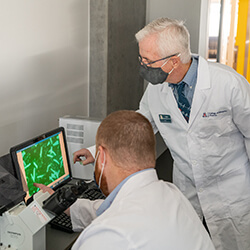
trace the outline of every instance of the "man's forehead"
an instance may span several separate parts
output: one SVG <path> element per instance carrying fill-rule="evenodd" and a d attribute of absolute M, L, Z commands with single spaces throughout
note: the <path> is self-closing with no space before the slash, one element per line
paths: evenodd
<path fill-rule="evenodd" d="M 158 59 L 159 57 L 158 49 L 155 43 L 151 41 L 147 42 L 147 40 L 143 40 L 143 41 L 139 43 L 139 53 L 142 58 L 151 60 Z"/>

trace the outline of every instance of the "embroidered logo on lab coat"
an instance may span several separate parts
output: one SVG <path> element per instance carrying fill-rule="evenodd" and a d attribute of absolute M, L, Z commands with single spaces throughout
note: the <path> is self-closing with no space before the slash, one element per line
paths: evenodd
<path fill-rule="evenodd" d="M 211 117 L 215 117 L 223 113 L 227 112 L 227 110 L 222 110 L 224 111 L 212 112 L 204 112 L 202 116 L 204 118 Z"/>
<path fill-rule="evenodd" d="M 159 119 L 161 123 L 171 123 L 172 122 L 171 117 L 170 115 L 159 114 Z"/>

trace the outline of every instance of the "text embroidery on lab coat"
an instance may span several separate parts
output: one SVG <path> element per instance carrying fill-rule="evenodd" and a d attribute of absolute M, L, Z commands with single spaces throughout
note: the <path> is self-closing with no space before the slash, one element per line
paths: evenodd
<path fill-rule="evenodd" d="M 227 112 L 227 110 L 222 110 L 224 111 L 212 112 L 204 112 L 202 116 L 204 118 L 211 117 L 215 117 L 223 113 Z"/>
<path fill-rule="evenodd" d="M 170 115 L 159 114 L 159 118 L 161 123 L 171 123 L 172 122 L 171 117 Z"/>

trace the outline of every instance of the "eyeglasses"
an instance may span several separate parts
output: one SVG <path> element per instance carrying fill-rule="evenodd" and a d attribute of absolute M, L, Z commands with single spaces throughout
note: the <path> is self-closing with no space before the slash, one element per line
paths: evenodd
<path fill-rule="evenodd" d="M 161 61 L 172 57 L 178 55 L 180 55 L 180 53 L 175 53 L 175 54 L 162 58 L 148 63 L 144 63 L 143 60 L 143 59 L 140 54 L 138 57 L 139 61 L 143 66 L 145 66 L 151 65 L 159 61 Z"/>

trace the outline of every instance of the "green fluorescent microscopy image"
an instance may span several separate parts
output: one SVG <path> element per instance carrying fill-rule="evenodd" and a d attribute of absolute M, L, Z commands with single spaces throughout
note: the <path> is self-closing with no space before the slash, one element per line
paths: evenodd
<path fill-rule="evenodd" d="M 41 183 L 47 185 L 59 178 L 61 176 L 65 174 L 63 160 L 61 153 L 61 149 L 59 139 L 59 135 L 51 137 L 22 151 L 23 162 L 26 175 L 29 193 L 31 195 L 40 190 L 32 185 L 34 183 Z"/>

